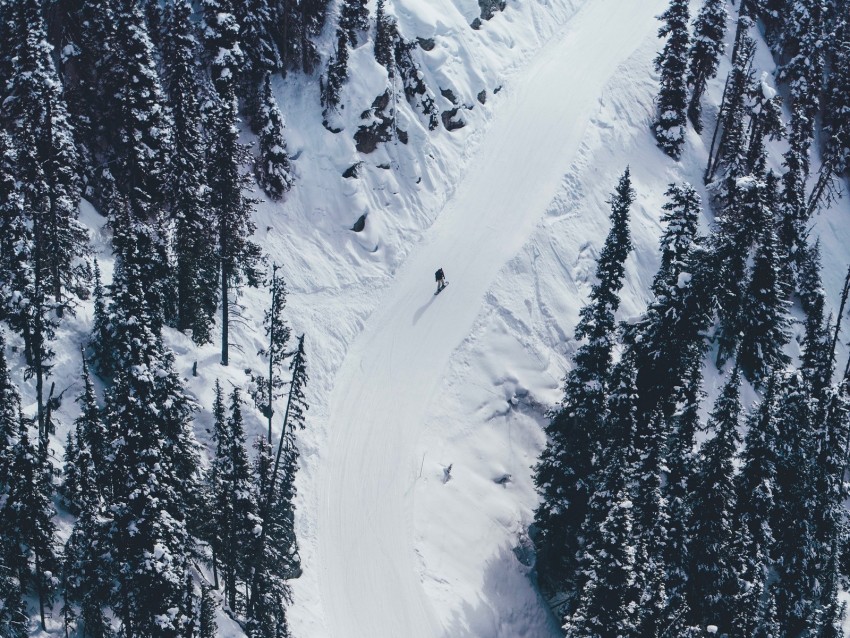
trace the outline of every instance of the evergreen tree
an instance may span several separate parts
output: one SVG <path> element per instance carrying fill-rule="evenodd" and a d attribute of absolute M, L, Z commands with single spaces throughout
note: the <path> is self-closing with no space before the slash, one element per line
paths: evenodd
<path fill-rule="evenodd" d="M 211 330 L 218 299 L 218 265 L 214 251 L 209 249 L 216 244 L 216 220 L 209 206 L 210 193 L 207 182 L 200 108 L 197 94 L 200 86 L 195 61 L 198 46 L 192 22 L 192 6 L 187 0 L 175 0 L 167 6 L 164 51 L 165 76 L 174 122 L 173 152 L 169 170 L 169 200 L 171 216 L 176 222 L 174 230 L 174 242 L 177 300 L 177 327 L 181 330 L 190 330 L 195 343 L 201 345 L 211 341 Z"/>
<path fill-rule="evenodd" d="M 198 492 L 197 473 L 198 461 L 197 446 L 191 428 L 191 413 L 196 408 L 185 392 L 173 367 L 174 355 L 163 346 L 159 333 L 152 329 L 151 311 L 145 295 L 145 279 L 141 276 L 150 253 L 139 249 L 144 245 L 132 224 L 122 241 L 123 248 L 116 261 L 111 312 L 114 329 L 112 336 L 116 352 L 115 378 L 106 393 L 105 423 L 112 434 L 110 454 L 111 499 L 102 547 L 118 559 L 111 572 L 116 584 L 112 591 L 111 606 L 127 636 L 175 637 L 183 635 L 192 618 L 184 589 L 192 547 L 186 527 Z"/>
<path fill-rule="evenodd" d="M 57 560 L 54 537 L 56 529 L 53 519 L 55 512 L 52 502 L 52 469 L 46 445 L 36 445 L 31 442 L 30 430 L 34 424 L 20 412 L 18 419 L 19 426 L 17 440 L 10 451 L 9 493 L 2 506 L 2 515 L 10 540 L 20 549 L 19 564 L 9 566 L 15 570 L 23 592 L 33 588 L 38 596 L 42 630 L 45 630 L 45 606 L 51 606 L 56 583 L 53 576 L 56 572 Z"/>
<path fill-rule="evenodd" d="M 255 536 L 254 529 L 258 523 L 256 503 L 252 495 L 250 469 L 245 446 L 245 439 L 241 408 L 242 401 L 238 389 L 234 389 L 230 399 L 230 416 L 224 421 L 222 392 L 218 382 L 216 388 L 215 430 L 213 436 L 216 447 L 215 457 L 211 468 L 214 528 L 213 548 L 223 575 L 225 592 L 230 610 L 239 610 L 237 580 L 245 581 L 249 574 L 248 559 L 249 549 Z"/>
<path fill-rule="evenodd" d="M 248 96 L 257 95 L 261 99 L 254 102 L 260 102 L 262 98 L 262 85 L 264 77 L 280 70 L 282 65 L 281 59 L 271 31 L 275 16 L 273 7 L 268 0 L 244 0 L 233 4 L 239 26 L 239 43 L 245 57 L 244 75 L 246 79 Z"/>
<path fill-rule="evenodd" d="M 397 35 L 397 28 L 394 19 L 386 11 L 385 0 L 378 0 L 376 8 L 376 31 L 374 47 L 375 58 L 377 62 L 386 68 L 391 78 L 394 74 L 395 61 L 394 56 L 395 42 Z"/>
<path fill-rule="evenodd" d="M 438 111 L 433 93 L 424 82 L 424 78 L 420 65 L 414 57 L 413 52 L 419 46 L 414 42 L 407 42 L 399 35 L 395 21 L 387 21 L 387 30 L 391 35 L 390 40 L 395 42 L 394 56 L 396 61 L 396 68 L 404 90 L 407 101 L 426 118 L 429 130 L 435 130 L 439 125 Z"/>
<path fill-rule="evenodd" d="M 239 34 L 240 29 L 236 18 L 233 0 L 203 0 L 203 25 L 202 30 L 204 47 L 210 62 L 211 76 L 215 87 L 220 96 L 224 97 L 229 90 L 233 88 L 237 80 L 237 75 L 242 67 L 244 60 L 244 53 L 241 48 Z"/>
<path fill-rule="evenodd" d="M 688 107 L 688 116 L 698 134 L 702 132 L 701 113 L 701 101 L 707 82 L 715 77 L 720 58 L 724 51 L 724 41 L 727 15 L 726 4 L 721 0 L 705 0 L 694 24 L 694 34 L 689 53 L 688 83 L 692 88 L 692 93 Z"/>
<path fill-rule="evenodd" d="M 605 411 L 605 390 L 611 362 L 615 323 L 615 313 L 619 305 L 618 293 L 623 284 L 625 259 L 632 247 L 628 223 L 629 210 L 635 196 L 627 168 L 611 198 L 611 228 L 597 262 L 597 282 L 592 288 L 589 302 L 582 310 L 576 333 L 577 339 L 587 339 L 575 354 L 573 369 L 566 376 L 564 399 L 546 429 L 549 440 L 535 469 L 535 484 L 541 496 L 541 503 L 535 514 L 535 522 L 540 534 L 536 540 L 540 578 L 547 591 L 555 593 L 570 585 L 580 541 L 579 532 L 585 517 L 590 496 L 594 457 L 602 430 Z"/>
<path fill-rule="evenodd" d="M 257 183 L 271 199 L 278 200 L 291 189 L 293 181 L 289 158 L 283 133 L 284 127 L 283 117 L 272 91 L 270 75 L 266 75 L 262 81 L 260 103 L 256 119 L 259 133 L 259 156 L 256 163 L 256 173 Z"/>
<path fill-rule="evenodd" d="M 23 215 L 24 206 L 16 176 L 17 153 L 10 135 L 4 130 L 0 130 L 0 301 L 0 317 L 7 318 L 7 303 L 12 300 L 11 288 L 14 280 L 13 273 L 17 270 L 18 258 L 18 239 L 27 233 Z"/>
<path fill-rule="evenodd" d="M 134 219 L 157 222 L 162 212 L 168 177 L 167 169 L 172 138 L 173 126 L 155 65 L 153 44 L 149 37 L 143 12 L 137 3 L 123 4 L 117 13 L 116 38 L 121 44 L 117 51 L 116 67 L 120 72 L 120 91 L 117 97 L 117 108 L 120 114 L 120 127 L 115 149 L 117 158 L 115 175 L 120 189 L 127 199 Z"/>
<path fill-rule="evenodd" d="M 657 141 L 662 150 L 676 160 L 680 157 L 685 133 L 687 101 L 686 71 L 687 73 L 689 37 L 688 32 L 689 10 L 687 0 L 671 0 L 669 8 L 659 17 L 665 23 L 659 30 L 659 38 L 667 38 L 664 48 L 655 59 L 655 66 L 660 76 L 660 88 L 657 100 L 658 118 L 653 127 Z"/>
<path fill-rule="evenodd" d="M 349 41 L 352 47 L 356 48 L 360 42 L 361 38 L 369 32 L 369 12 L 366 0 L 342 0 L 340 12 L 339 27 L 346 31 L 348 43 Z"/>
<path fill-rule="evenodd" d="M 69 429 L 68 439 L 69 443 L 66 448 L 64 496 L 71 512 L 78 514 L 84 509 L 85 500 L 107 493 L 108 486 L 106 481 L 109 434 L 103 424 L 92 381 L 84 358 L 83 363 L 83 374 L 84 390 L 77 399 L 82 411 L 75 421 L 73 434 Z"/>
<path fill-rule="evenodd" d="M 284 363 L 289 354 L 286 349 L 291 332 L 283 319 L 282 313 L 286 303 L 286 289 L 284 280 L 278 274 L 278 266 L 273 264 L 271 277 L 268 283 L 271 300 L 270 307 L 266 310 L 263 323 L 265 334 L 268 340 L 268 346 L 259 351 L 258 355 L 268 360 L 268 377 L 256 375 L 253 379 L 257 386 L 254 396 L 255 402 L 268 420 L 268 442 L 272 442 L 272 419 L 274 412 L 273 403 L 281 397 L 284 386 L 283 371 Z"/>
<path fill-rule="evenodd" d="M 700 427 L 700 407 L 704 394 L 702 387 L 702 360 L 694 358 L 683 381 L 682 397 L 670 424 L 666 460 L 667 470 L 663 493 L 668 504 L 668 524 L 665 562 L 667 572 L 666 587 L 673 609 L 684 605 L 690 564 L 689 559 L 693 496 L 693 477 L 696 473 L 695 439 L 697 431 Z"/>
<path fill-rule="evenodd" d="M 257 283 L 256 265 L 259 259 L 259 247 L 249 240 L 255 228 L 251 217 L 253 201 L 246 196 L 243 191 L 249 183 L 249 178 L 240 170 L 246 153 L 238 140 L 236 91 L 230 82 L 222 79 L 218 83 L 225 91 L 215 102 L 210 113 L 208 126 L 212 143 L 208 151 L 208 181 L 211 188 L 210 202 L 216 216 L 217 253 L 219 284 L 219 302 L 221 306 L 222 351 L 221 364 L 229 365 L 229 327 L 231 291 L 245 279 L 253 286 Z"/>
<path fill-rule="evenodd" d="M 83 499 L 82 509 L 76 521 L 72 532 L 65 546 L 62 564 L 62 579 L 66 604 L 73 603 L 79 606 L 77 629 L 80 635 L 92 638 L 112 638 L 113 632 L 105 608 L 109 602 L 111 583 L 115 567 L 108 555 L 103 553 L 102 544 L 105 539 L 105 526 L 102 521 L 107 518 L 103 502 L 96 493 L 90 498 Z"/>
<path fill-rule="evenodd" d="M 787 363 L 789 359 L 782 347 L 790 341 L 789 326 L 790 322 L 787 316 L 787 291 L 781 280 L 781 265 L 777 253 L 777 241 L 772 223 L 764 229 L 761 243 L 756 253 L 746 297 L 742 309 L 742 323 L 743 331 L 738 359 L 749 380 L 759 382 L 771 370 Z"/>
<path fill-rule="evenodd" d="M 586 515 L 582 520 L 581 535 L 585 540 L 577 559 L 580 569 L 575 579 L 576 587 L 564 626 L 567 636 L 640 636 L 640 613 L 637 607 L 645 591 L 637 563 L 641 557 L 639 531 L 635 529 L 635 514 L 631 496 L 635 481 L 635 471 L 639 455 L 635 447 L 637 424 L 637 398 L 635 361 L 632 351 L 626 351 L 612 372 L 606 415 L 600 449 L 600 461 L 593 477 L 595 488 L 590 497 Z"/>
<path fill-rule="evenodd" d="M 661 263 L 652 285 L 654 295 L 644 316 L 638 321 L 626 327 L 623 341 L 636 350 L 641 421 L 646 422 L 659 408 L 664 419 L 669 420 L 680 397 L 681 387 L 680 382 L 694 359 L 701 359 L 705 348 L 703 333 L 712 317 L 711 299 L 706 297 L 711 289 L 706 283 L 712 273 L 702 265 L 701 240 L 697 235 L 700 198 L 689 184 L 671 185 L 667 192 L 668 202 L 664 205 L 666 229 L 660 241 L 662 253 Z"/>
<path fill-rule="evenodd" d="M 215 612 L 216 604 L 212 594 L 212 588 L 202 583 L 201 589 L 200 610 L 200 616 L 198 626 L 198 638 L 216 638 L 218 629 L 215 617 Z"/>
<path fill-rule="evenodd" d="M 291 601 L 290 588 L 286 580 L 300 576 L 301 571 L 297 540 L 294 528 L 295 475 L 297 471 L 299 454 L 295 435 L 296 431 L 305 427 L 305 418 L 308 407 L 303 390 L 308 380 L 303 334 L 290 364 L 291 377 L 289 394 L 278 448 L 273 468 L 271 462 L 270 447 L 261 439 L 257 442 L 258 456 L 255 475 L 261 507 L 262 531 L 254 548 L 253 559 L 253 573 L 249 611 L 250 636 L 258 638 L 285 638 L 289 636 L 284 609 Z"/>
<path fill-rule="evenodd" d="M 759 82 L 751 82 L 749 91 L 750 113 L 749 141 L 747 147 L 745 169 L 748 174 L 761 173 L 768 157 L 765 145 L 765 139 L 775 140 L 782 139 L 784 132 L 784 123 L 782 119 L 782 100 L 776 93 L 775 89 L 768 84 L 767 75 L 764 71 Z"/>
<path fill-rule="evenodd" d="M 334 115 L 345 106 L 341 104 L 341 90 L 348 78 L 348 60 L 349 54 L 348 50 L 349 36 L 347 31 L 339 26 L 336 31 L 336 44 L 335 55 L 329 59 L 327 70 L 322 79 L 321 103 L 323 107 L 323 125 L 334 133 L 340 130 L 336 123 Z"/>
<path fill-rule="evenodd" d="M 691 567 L 689 584 L 691 612 L 695 623 L 704 626 L 712 623 L 727 632 L 732 620 L 731 602 L 737 593 L 736 568 L 737 564 L 732 547 L 733 517 L 735 510 L 734 458 L 737 452 L 740 409 L 740 377 L 737 367 L 732 373 L 716 402 L 709 420 L 709 428 L 715 431 L 715 437 L 704 444 L 694 483 L 691 532 L 692 536 L 690 550 Z"/>

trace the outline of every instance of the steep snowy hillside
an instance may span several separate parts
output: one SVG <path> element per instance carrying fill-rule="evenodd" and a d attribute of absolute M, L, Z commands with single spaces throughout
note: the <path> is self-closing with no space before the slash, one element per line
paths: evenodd
<path fill-rule="evenodd" d="M 295 519 L 302 573 L 290 581 L 293 599 L 285 614 L 296 638 L 553 638 L 564 634 L 534 583 L 534 547 L 528 533 L 538 501 L 532 470 L 545 444 L 546 413 L 562 399 L 564 375 L 578 346 L 572 334 L 595 277 L 596 259 L 609 228 L 610 195 L 627 165 L 637 195 L 630 220 L 634 251 L 628 256 L 618 320 L 644 313 L 659 260 L 662 208 L 669 183 L 688 181 L 708 201 L 702 178 L 711 137 L 688 128 L 683 157 L 675 162 L 659 149 L 649 127 L 656 115 L 658 19 L 669 0 L 510 0 L 489 19 L 481 20 L 483 0 L 390 0 L 385 5 L 416 60 L 441 122 L 435 130 L 395 77 L 374 59 L 374 29 L 351 49 L 338 112 L 322 114 L 319 73 L 275 75 L 271 84 L 286 120 L 285 136 L 295 185 L 280 201 L 260 201 L 253 212 L 256 240 L 270 264 L 279 264 L 288 292 L 284 316 L 294 335 L 305 335 L 308 369 L 306 429 L 297 433 L 299 459 Z M 175 354 L 174 368 L 198 407 L 193 424 L 205 468 L 214 456 L 213 413 L 215 381 L 248 397 L 265 362 L 257 353 L 267 347 L 263 326 L 270 291 L 243 285 L 232 311 L 230 366 L 220 366 L 219 324 L 209 345 L 197 346 L 187 334 L 165 326 L 164 341 Z M 53 465 L 61 467 L 67 436 L 80 412 L 80 347 L 88 342 L 94 319 L 93 299 L 85 299 L 58 326 L 53 365 L 55 432 L 49 436 Z M 842 199 L 813 220 L 810 241 L 819 236 L 828 309 L 836 313 L 850 247 L 850 205 Z M 79 209 L 106 284 L 116 271 L 112 231 L 93 204 L 84 199 Z M 11 375 L 24 397 L 24 412 L 36 416 L 36 380 L 24 370 L 24 341 L 6 330 Z M 391 108 L 396 136 L 369 153 L 358 151 L 355 133 L 379 119 Z M 707 86 L 704 120 L 714 122 L 730 63 L 724 57 L 719 75 Z M 266 417 L 251 401 L 243 406 L 247 441 L 266 433 Z M 61 635 L 63 619 L 58 600 L 40 632 L 33 614 L 31 635 Z M 230 613 L 217 609 L 218 636 L 237 638 L 247 635 Z M 705 413 L 726 379 L 707 362 Z M 330 21 L 318 39 L 322 66 L 337 53 Z M 795 306 L 791 353 L 798 356 L 804 331 L 802 310 Z M 754 66 L 769 73 L 776 70 L 766 44 L 759 39 Z M 63 544 L 71 534 L 75 518 L 61 506 L 57 534 Z M 771 142 L 769 166 L 781 172 L 786 142 Z M 193 564 L 192 575 L 207 584 L 217 577 L 207 565 Z M 436 296 L 433 272 L 444 267 L 450 286 Z M 257 144 L 246 122 L 240 126 L 242 142 Z M 742 396 L 747 407 L 759 394 L 745 383 Z M 275 409 L 274 438 L 281 436 L 281 405 Z M 390 106 L 378 108 L 376 98 L 389 89 Z M 706 232 L 714 220 L 707 212 L 700 221 Z M 730 46 L 736 13 L 730 5 Z M 226 606 L 225 594 L 214 592 L 215 601 Z M 99 397 L 106 386 L 95 379 Z"/>

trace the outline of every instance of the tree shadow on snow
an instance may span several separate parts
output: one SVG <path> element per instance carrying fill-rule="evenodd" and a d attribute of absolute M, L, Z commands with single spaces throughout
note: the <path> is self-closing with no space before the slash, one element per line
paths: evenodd
<path fill-rule="evenodd" d="M 513 550 L 504 545 L 486 564 L 482 588 L 475 606 L 465 602 L 459 611 L 455 613 L 443 635 L 448 638 L 559 638 L 563 635 L 558 623 L 529 577 L 531 569 L 518 560 L 517 554 L 522 555 L 522 549 Z"/>

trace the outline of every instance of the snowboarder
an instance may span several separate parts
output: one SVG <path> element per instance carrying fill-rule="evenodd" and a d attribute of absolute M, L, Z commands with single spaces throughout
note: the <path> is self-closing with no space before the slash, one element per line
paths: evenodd
<path fill-rule="evenodd" d="M 446 279 L 442 268 L 439 268 L 435 273 L 435 277 L 437 284 L 437 290 L 435 293 L 435 295 L 442 291 L 449 283 Z"/>

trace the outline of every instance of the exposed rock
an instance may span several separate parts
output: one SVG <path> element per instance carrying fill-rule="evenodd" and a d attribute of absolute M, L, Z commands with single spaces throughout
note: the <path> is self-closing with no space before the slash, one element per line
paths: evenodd
<path fill-rule="evenodd" d="M 478 93 L 477 98 L 478 100 L 482 105 L 486 103 L 486 100 L 487 94 L 486 90 L 483 90 Z"/>
<path fill-rule="evenodd" d="M 422 49 L 426 51 L 430 51 L 434 49 L 435 45 L 435 40 L 432 38 L 425 38 L 417 37 L 418 44 Z"/>
<path fill-rule="evenodd" d="M 359 170 L 362 165 L 362 162 L 357 162 L 347 169 L 345 171 L 342 175 L 345 178 L 359 178 Z"/>
<path fill-rule="evenodd" d="M 363 231 L 365 228 L 367 214 L 365 213 L 361 215 L 352 227 L 351 230 L 358 233 Z"/>
<path fill-rule="evenodd" d="M 457 130 L 464 127 L 466 124 L 462 116 L 459 116 L 460 108 L 456 108 L 443 112 L 441 116 L 444 126 L 449 131 Z"/>
<path fill-rule="evenodd" d="M 454 93 L 451 89 L 442 89 L 441 87 L 440 91 L 441 95 L 450 101 L 453 105 L 458 105 L 459 101 Z"/>

